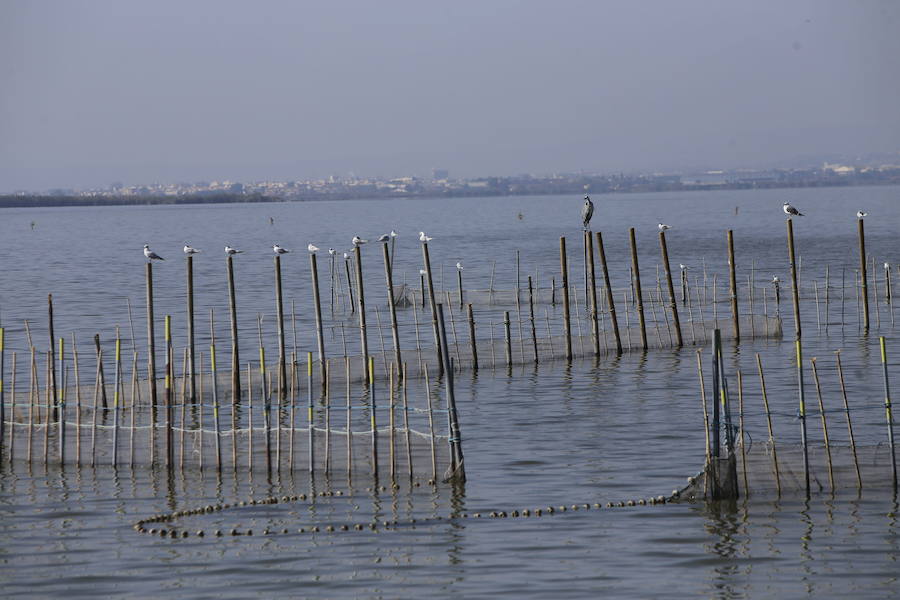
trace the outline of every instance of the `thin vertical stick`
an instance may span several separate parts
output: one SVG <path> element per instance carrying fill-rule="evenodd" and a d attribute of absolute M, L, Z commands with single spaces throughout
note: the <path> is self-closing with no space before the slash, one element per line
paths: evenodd
<path fill-rule="evenodd" d="M 568 273 L 566 246 L 566 240 L 563 235 L 560 239 L 560 263 L 563 298 L 563 309 L 565 340 L 565 356 L 567 361 L 571 361 L 573 357 L 571 338 L 571 330 L 569 300 Z M 508 329 L 508 314 L 506 312 L 505 321 Z M 509 366 L 510 361 L 508 356 L 507 363 Z"/>
<path fill-rule="evenodd" d="M 358 306 L 359 310 L 359 323 L 361 347 L 364 375 L 363 379 L 365 383 L 371 383 L 370 375 L 372 375 L 366 367 L 369 358 L 367 334 L 363 278 L 361 252 L 361 247 L 357 244 L 354 249 L 356 265 Z"/>
<path fill-rule="evenodd" d="M 394 290 L 393 281 L 393 269 L 392 271 L 393 253 L 389 258 L 387 244 L 382 244 L 385 270 L 385 275 L 391 321 L 392 338 L 394 353 L 394 360 L 397 365 L 403 364 L 401 354 Z M 462 298 L 461 286 L 460 282 L 460 298 Z M 393 243 L 395 236 L 392 240 L 392 249 Z"/>
<path fill-rule="evenodd" d="M 286 345 L 285 341 L 284 320 L 282 289 L 281 256 L 277 254 L 274 256 L 275 274 L 275 293 L 276 315 L 276 325 L 278 341 L 278 399 L 279 405 L 285 401 L 287 396 Z M 316 284 L 316 295 L 318 286 Z M 280 417 L 277 422 L 280 424 Z M 278 448 L 280 451 L 280 443 Z"/>
<path fill-rule="evenodd" d="M 444 365 L 440 343 L 440 338 L 437 320 L 437 312 L 433 281 L 432 271 L 428 246 L 427 242 L 423 242 L 422 245 L 424 264 L 428 286 L 428 290 L 432 316 L 432 325 L 435 351 L 438 364 L 438 378 L 443 374 Z"/>
<path fill-rule="evenodd" d="M 535 364 L 539 364 L 538 342 L 537 344 L 536 329 L 534 311 L 534 301 L 532 283 L 532 279 L 529 275 L 528 280 L 529 306 L 529 317 L 531 334 L 534 360 Z M 472 336 L 474 345 L 474 332 Z M 471 314 L 471 303 L 469 307 L 470 312 Z"/>
<path fill-rule="evenodd" d="M 331 438 L 330 415 L 331 408 L 330 405 L 330 399 L 331 379 L 330 366 L 326 364 L 325 397 L 325 458 L 324 462 L 325 468 L 325 474 L 327 478 L 330 474 L 331 460 Z"/>
<path fill-rule="evenodd" d="M 179 433 L 179 469 L 183 471 L 185 456 L 186 411 L 186 402 L 185 398 L 187 391 L 187 387 L 189 360 L 189 348 L 186 347 L 183 352 L 182 373 L 182 378 L 179 401 L 180 407 L 180 419 L 181 427 Z M 173 396 L 177 388 L 177 380 L 174 379 L 175 373 L 175 367 L 173 363 L 172 369 L 173 377 Z"/>
<path fill-rule="evenodd" d="M 253 428 L 253 393 L 252 366 L 250 362 L 247 363 L 248 403 L 247 413 L 248 415 L 248 451 L 247 455 L 248 465 L 248 470 L 252 478 L 253 464 L 254 443 Z"/>
<path fill-rule="evenodd" d="M 387 374 L 387 362 L 388 362 L 385 343 L 384 342 L 383 330 L 382 325 L 380 318 L 380 312 L 376 304 L 374 309 L 376 318 L 376 324 L 378 331 L 381 349 L 381 354 L 386 376 Z"/>
<path fill-rule="evenodd" d="M 599 322 L 598 318 L 599 310 L 597 302 L 596 281 L 593 245 L 593 237 L 590 231 L 584 231 L 586 259 L 588 274 L 589 295 L 587 301 L 589 302 L 588 307 L 590 311 L 592 339 L 593 345 L 594 355 L 599 357 L 600 351 L 600 343 Z M 531 306 L 532 301 L 531 292 L 531 280 L 529 276 L 529 301 Z M 537 362 L 537 351 L 536 342 L 532 335 L 535 347 L 535 362 Z M 533 309 L 531 313 L 532 319 L 532 331 L 533 329 Z"/>
<path fill-rule="evenodd" d="M 17 365 L 17 352 L 12 353 L 11 381 L 9 429 L 8 434 L 8 459 L 10 466 L 13 462 L 14 458 L 15 443 L 16 405 L 16 387 Z M 80 464 L 79 443 L 79 437 L 76 435 L 76 464 Z M 76 414 L 76 431 L 80 431 L 80 417 Z M 79 398 L 78 391 L 76 386 L 76 397 Z M 4 423 L 0 419 L 0 429 Z M 80 411 L 80 401 L 77 405 Z M 77 359 L 76 361 L 76 374 L 77 372 Z"/>
<path fill-rule="evenodd" d="M 853 431 L 852 424 L 845 383 L 840 356 L 840 351 L 835 351 L 836 363 L 840 386 L 847 423 L 849 439 L 851 447 L 857 479 L 858 489 L 861 490 L 862 486 L 861 475 L 858 460 L 855 439 Z"/>
<path fill-rule="evenodd" d="M 818 374 L 816 366 L 816 358 L 810 360 L 821 419 L 825 449 L 828 464 L 829 480 L 832 493 L 835 489 L 834 484 L 833 466 L 827 427 L 827 422 Z"/>
<path fill-rule="evenodd" d="M 462 437 L 455 400 L 454 383 L 454 375 L 450 358 L 447 351 L 447 339 L 442 306 L 438 304 L 437 308 L 440 331 L 439 339 L 442 346 L 442 352 L 445 362 L 445 370 L 447 374 L 446 385 L 446 392 L 449 427 L 449 434 L 448 441 L 450 445 L 451 459 L 451 469 L 445 476 L 445 480 L 454 479 L 461 482 L 465 481 L 466 477 L 462 444 Z"/>
<path fill-rule="evenodd" d="M 738 386 L 739 418 L 740 438 L 740 442 L 742 462 L 742 469 L 744 485 L 744 491 L 745 495 L 749 495 L 745 442 L 744 418 L 743 399 L 743 388 L 742 373 L 739 369 L 737 372 Z"/>
<path fill-rule="evenodd" d="M 520 347 L 520 355 L 524 362 L 524 346 L 522 324 L 521 299 L 520 255 L 520 251 L 516 249 L 516 302 L 515 302 L 517 318 Z M 454 339 L 455 337 L 455 328 L 453 328 L 453 319 L 452 306 L 448 301 L 448 309 L 450 312 L 451 326 L 454 330 Z M 457 352 L 457 362 L 459 362 L 459 356 Z M 577 307 L 576 314 L 577 316 Z"/>
<path fill-rule="evenodd" d="M 235 288 L 234 281 L 233 259 L 230 254 L 226 260 L 229 294 L 230 322 L 231 333 L 232 355 L 231 367 L 232 373 L 231 383 L 232 391 L 232 401 L 233 405 L 240 405 L 242 391 L 240 377 L 241 368 L 238 336 L 237 313 Z"/>
<path fill-rule="evenodd" d="M 727 232 L 728 256 L 730 281 L 730 296 L 734 334 L 736 343 L 740 341 L 740 328 L 738 302 L 737 287 L 736 270 L 733 237 L 733 231 L 729 229 Z"/>
<path fill-rule="evenodd" d="M 172 348 L 171 315 L 165 315 L 165 340 L 166 356 L 165 367 L 166 371 L 165 386 L 166 438 L 166 468 L 171 470 L 174 466 L 174 441 L 173 437 L 174 413 L 174 370 Z"/>
<path fill-rule="evenodd" d="M 370 403 L 371 411 L 370 415 L 371 433 L 371 444 L 372 460 L 373 478 L 377 483 L 379 470 L 378 451 L 377 413 L 375 388 L 374 381 L 374 362 L 371 356 L 368 360 L 368 370 L 371 378 L 370 389 Z"/>
<path fill-rule="evenodd" d="M 262 333 L 261 329 L 262 317 L 258 315 L 257 320 L 259 343 L 259 358 L 260 364 L 259 368 L 261 391 L 261 400 L 263 404 L 263 423 L 265 439 L 266 467 L 267 478 L 271 478 L 272 473 L 271 456 L 272 445 L 271 432 L 271 392 L 268 388 L 265 348 L 262 341 Z"/>
<path fill-rule="evenodd" d="M 394 385 L 394 368 L 393 363 L 389 363 L 388 386 L 388 393 L 389 399 L 388 406 L 389 428 L 389 473 L 392 484 L 395 482 L 396 468 L 395 433 L 395 408 Z"/>
<path fill-rule="evenodd" d="M 453 337 L 456 359 L 457 365 L 461 361 L 459 345 L 455 325 L 455 321 L 452 308 L 452 303 L 450 300 L 450 296 L 448 291 L 446 294 L 447 302 L 447 306 L 450 318 L 451 326 L 451 330 Z"/>
<path fill-rule="evenodd" d="M 186 258 L 186 284 L 187 306 L 187 318 L 189 361 L 190 381 L 189 391 L 191 404 L 196 404 L 197 400 L 196 391 L 196 382 L 195 339 L 194 316 L 194 296 L 193 273 L 193 256 L 189 254 Z"/>
<path fill-rule="evenodd" d="M 462 278 L 462 270 L 458 268 L 457 272 L 458 294 L 459 308 L 462 309 L 464 305 L 464 300 Z"/>
<path fill-rule="evenodd" d="M 317 264 L 317 254 L 312 251 L 309 255 L 313 292 L 317 340 L 317 344 L 319 367 L 319 374 L 322 386 L 326 378 L 326 371 L 325 360 L 326 362 L 323 330 L 318 273 Z"/>
<path fill-rule="evenodd" d="M 512 362 L 511 337 L 510 330 L 510 322 L 509 311 L 505 311 L 503 323 L 504 329 L 504 344 L 506 363 L 507 369 L 511 368 Z"/>
<path fill-rule="evenodd" d="M 771 415 L 768 402 L 766 386 L 763 369 L 761 362 L 760 354 L 756 352 L 756 358 L 763 402 L 766 415 L 769 439 L 772 449 L 772 454 L 776 483 L 777 492 L 780 497 L 781 493 L 780 472 L 778 463 L 776 443 L 774 436 Z"/>
<path fill-rule="evenodd" d="M 347 467 L 347 474 L 348 486 L 352 481 L 352 439 L 353 435 L 352 426 L 352 416 L 350 371 L 349 358 L 344 357 L 346 391 L 346 422 L 347 438 L 346 445 Z"/>
<path fill-rule="evenodd" d="M 356 306 L 354 296 L 353 288 L 350 271 L 350 258 L 345 253 L 344 257 L 344 261 L 346 274 L 346 278 L 348 291 L 349 301 L 351 308 L 351 314 L 355 314 L 356 310 Z"/>
<path fill-rule="evenodd" d="M 308 469 L 311 479 L 314 473 L 315 463 L 315 438 L 314 415 L 314 408 L 312 388 L 312 352 L 307 352 L 307 401 L 308 441 Z M 349 359 L 345 357 L 346 364 L 349 365 Z"/>
<path fill-rule="evenodd" d="M 220 425 L 217 375 L 216 348 L 214 341 L 210 346 L 210 361 L 212 381 L 213 423 L 215 440 L 216 462 L 216 469 L 219 474 L 221 471 L 221 464 L 222 460 L 221 453 Z M 212 330 L 212 309 L 210 313 L 211 323 Z M 202 433 L 201 435 L 201 446 L 202 444 Z"/>
<path fill-rule="evenodd" d="M 121 341 L 117 331 L 115 346 L 115 384 L 113 406 L 113 437 L 112 460 L 112 466 L 116 468 L 118 460 L 118 444 L 119 422 L 120 383 L 121 379 Z"/>
<path fill-rule="evenodd" d="M 629 231 L 634 286 L 638 312 L 640 328 L 642 350 L 646 351 L 648 348 L 645 319 L 640 277 L 637 248 L 634 228 L 630 228 Z"/>
<path fill-rule="evenodd" d="M 66 405 L 67 369 L 64 358 L 64 337 L 59 338 L 59 366 L 60 376 L 62 380 L 58 393 L 59 422 L 58 443 L 59 462 L 62 467 L 65 463 L 66 433 Z M 2 420 L 0 420 L 0 431 L 2 431 Z M 0 371 L 2 371 L 2 361 L 0 361 Z M 2 379 L 0 379 L 0 386 L 2 386 Z"/>
<path fill-rule="evenodd" d="M 137 400 L 139 387 L 138 374 L 138 353 L 134 349 L 132 353 L 133 357 L 131 368 L 132 372 L 131 383 L 130 429 L 129 434 L 129 466 L 134 469 L 135 440 Z M 77 360 L 76 362 L 76 381 L 77 379 Z"/>
<path fill-rule="evenodd" d="M 665 274 L 669 299 L 669 308 L 672 314 L 675 328 L 677 347 L 683 347 L 683 339 L 678 312 L 669 259 L 666 240 L 665 231 L 660 231 L 659 236 L 661 253 Z M 664 313 L 665 315 L 665 308 L 663 308 Z"/>
<path fill-rule="evenodd" d="M 476 372 L 478 369 L 478 358 L 476 338 L 475 323 L 472 304 L 470 302 L 467 306 L 467 312 L 469 332 L 470 345 L 472 357 L 472 367 Z M 532 310 L 532 329 L 534 322 Z M 406 367 L 404 367 L 404 376 L 406 373 Z"/>
<path fill-rule="evenodd" d="M 798 418 L 801 426 L 801 440 L 803 451 L 805 486 L 807 497 L 809 497 L 810 490 L 808 449 L 806 419 L 805 390 L 804 388 L 802 363 L 802 349 L 801 342 L 798 338 L 795 342 L 798 384 L 799 402 Z"/>
<path fill-rule="evenodd" d="M 792 219 L 786 219 L 787 228 L 788 248 L 791 273 L 793 306 L 795 322 L 795 328 L 796 338 L 799 340 L 801 336 L 801 328 L 799 298 L 799 287 L 793 235 Z"/>
<path fill-rule="evenodd" d="M 427 362 L 424 366 L 425 388 L 426 394 L 430 436 L 431 467 L 432 467 L 431 483 L 436 482 L 437 478 L 436 450 L 434 429 L 433 408 Z"/>
<path fill-rule="evenodd" d="M 407 367 L 404 363 L 402 372 L 403 405 L 404 431 L 407 468 L 410 481 L 413 479 L 413 469 L 411 443 L 410 435 L 409 420 L 408 392 L 407 377 Z"/>
<path fill-rule="evenodd" d="M 51 421 L 53 420 L 52 412 L 55 405 L 52 395 L 52 377 L 51 373 L 54 369 L 53 361 L 52 357 L 53 353 L 49 350 L 46 354 L 45 393 L 44 427 L 43 450 L 43 463 L 45 467 L 48 465 L 49 457 L 49 442 Z"/>
<path fill-rule="evenodd" d="M 814 297 L 816 309 L 816 314 L 817 330 L 821 329 L 820 309 L 819 300 L 819 296 L 817 282 L 815 279 L 813 282 L 814 293 Z"/>
<path fill-rule="evenodd" d="M 885 400 L 886 421 L 888 430 L 888 436 L 891 453 L 893 488 L 896 493 L 898 485 L 898 478 L 894 437 L 891 399 L 890 394 L 885 336 L 879 338 L 880 345 L 882 364 Z"/>
<path fill-rule="evenodd" d="M 102 349 L 97 351 L 97 368 L 95 376 L 95 383 L 92 420 L 91 429 L 91 447 L 90 451 L 91 461 L 91 466 L 94 467 L 96 458 L 96 442 L 97 420 L 99 391 L 103 384 L 101 367 L 102 363 Z M 34 362 L 34 350 L 32 347 L 32 357 L 33 379 L 36 374 Z M 31 444 L 29 435 L 29 445 L 28 454 L 30 463 L 31 457 Z M 152 451 L 153 445 L 151 436 L 151 467 L 152 465 L 153 455 Z M 153 431 L 152 426 L 150 431 Z"/>
<path fill-rule="evenodd" d="M 297 373 L 297 365 L 296 352 L 291 354 L 290 389 L 290 416 L 289 421 L 290 425 L 289 440 L 289 473 L 293 475 L 294 467 L 295 430 L 296 432 L 295 420 Z"/>
<path fill-rule="evenodd" d="M 52 420 L 56 421 L 58 418 L 58 411 L 57 407 L 58 397 L 57 374 L 57 369 L 55 361 L 55 348 L 56 340 L 54 336 L 54 319 L 52 294 L 48 294 L 48 321 L 49 343 L 49 353 L 48 357 L 49 365 L 49 376 L 48 389 L 51 395 L 52 411 L 53 413 Z M 48 419 L 47 431 L 49 436 L 49 421 Z"/>
<path fill-rule="evenodd" d="M 711 455 L 711 445 L 710 428 L 704 379 L 702 361 L 702 350 L 696 350 L 698 374 L 699 379 L 703 413 L 705 437 L 705 452 L 707 465 L 709 464 Z"/>
<path fill-rule="evenodd" d="M 493 288 L 495 271 L 496 261 L 492 261 L 491 268 L 491 272 L 489 284 L 489 304 L 493 304 L 493 298 L 494 286 Z"/>

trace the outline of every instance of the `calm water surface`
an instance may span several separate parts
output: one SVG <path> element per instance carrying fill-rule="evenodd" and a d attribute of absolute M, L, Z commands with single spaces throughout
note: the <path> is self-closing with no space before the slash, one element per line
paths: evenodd
<path fill-rule="evenodd" d="M 751 496 L 734 504 L 689 504 L 573 512 L 535 519 L 435 519 L 453 514 L 614 501 L 668 493 L 701 468 L 705 450 L 694 349 L 546 364 L 461 374 L 456 383 L 469 480 L 462 489 L 424 487 L 378 494 L 366 491 L 366 482 L 327 482 L 348 495 L 318 501 L 225 511 L 185 521 L 191 529 L 276 528 L 383 519 L 418 520 L 390 531 L 169 540 L 137 535 L 130 526 L 144 515 L 255 496 L 309 491 L 305 473 L 270 483 L 189 471 L 169 477 L 162 471 L 6 466 L 0 472 L 0 586 L 10 597 L 404 597 L 429 595 L 439 597 L 668 597 L 676 594 L 711 597 L 890 597 L 898 595 L 898 502 L 887 487 L 813 494 L 812 498 Z M 522 273 L 545 281 L 558 271 L 558 236 L 580 240 L 579 197 L 302 203 L 295 204 L 9 210 L 0 214 L 0 312 L 13 351 L 26 349 L 23 321 L 29 319 L 35 336 L 45 340 L 46 293 L 55 294 L 57 335 L 111 335 L 115 325 L 128 329 L 127 298 L 135 305 L 136 347 L 142 347 L 143 243 L 169 259 L 155 266 L 157 314 L 184 315 L 180 247 L 186 241 L 208 251 L 195 261 L 199 308 L 217 310 L 221 337 L 227 303 L 221 248 L 225 242 L 246 250 L 237 263 L 242 329 L 252 336 L 257 312 L 272 315 L 270 244 L 277 242 L 299 251 L 285 259 L 286 298 L 296 299 L 300 349 L 313 349 L 306 243 L 345 250 L 354 233 L 370 239 L 393 228 L 398 231 L 396 279 L 416 283 L 421 257 L 415 234 L 422 229 L 432 236 L 433 261 L 444 265 L 447 290 L 455 287 L 455 262 L 463 261 L 467 288 L 487 288 L 495 260 L 495 288 L 514 288 L 515 250 L 521 250 Z M 857 267 L 855 211 L 867 209 L 867 247 L 878 263 L 900 263 L 900 188 L 874 188 L 598 196 L 593 226 L 602 229 L 617 286 L 627 284 L 627 227 L 636 226 L 645 276 L 652 277 L 657 261 L 656 222 L 670 223 L 669 250 L 673 262 L 725 277 L 725 229 L 735 231 L 739 279 L 788 280 L 782 202 L 789 199 L 809 215 L 795 223 L 804 281 L 822 284 L 826 264 L 835 279 L 843 268 L 850 282 Z M 881 367 L 876 338 L 858 335 L 855 296 L 850 283 L 843 329 L 832 304 L 829 332 L 818 326 L 810 298 L 804 320 L 805 354 L 818 357 L 827 407 L 839 407 L 833 352 L 841 348 L 858 441 L 885 444 Z M 727 347 L 726 370 L 746 372 L 746 432 L 758 444 L 767 439 L 753 355 L 763 356 L 779 444 L 798 442 L 790 318 L 785 319 L 786 340 L 758 339 Z M 886 305 L 881 305 L 879 334 L 888 337 L 892 383 L 900 387 L 900 345 Z M 378 247 L 366 246 L 367 293 L 384 295 Z M 837 412 L 829 432 L 835 445 L 848 443 Z M 810 421 L 810 439 L 820 444 L 821 431 Z M 574 257 L 573 278 L 582 268 Z"/>

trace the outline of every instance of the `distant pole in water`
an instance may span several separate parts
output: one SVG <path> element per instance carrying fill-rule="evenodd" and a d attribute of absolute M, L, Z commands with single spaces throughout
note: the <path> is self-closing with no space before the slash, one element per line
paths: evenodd
<path fill-rule="evenodd" d="M 275 278 L 275 296 L 278 343 L 278 380 L 279 402 L 284 402 L 287 397 L 287 381 L 284 321 L 283 298 L 282 293 L 281 256 L 277 254 L 274 256 Z"/>
<path fill-rule="evenodd" d="M 462 443 L 462 437 L 455 400 L 454 383 L 454 374 L 449 353 L 442 306 L 438 304 L 436 308 L 438 314 L 440 343 L 442 348 L 442 357 L 445 362 L 444 369 L 447 374 L 445 390 L 446 394 L 449 425 L 449 439 L 451 459 L 451 467 L 445 475 L 444 480 L 454 480 L 462 482 L 466 480 Z"/>
<path fill-rule="evenodd" d="M 622 346 L 616 312 L 614 299 L 604 247 L 601 232 L 596 232 L 596 236 L 598 253 L 603 271 L 604 285 L 606 291 L 607 303 L 616 343 L 616 348 L 617 354 L 622 354 Z"/>
<path fill-rule="evenodd" d="M 232 256 L 228 255 L 226 261 L 229 292 L 230 322 L 231 332 L 232 354 L 231 371 L 232 369 L 232 401 L 234 405 L 239 405 L 241 401 L 241 368 L 238 337 L 236 298 L 234 281 L 233 260 Z"/>
<path fill-rule="evenodd" d="M 801 440 L 803 452 L 805 487 L 807 498 L 809 497 L 810 491 L 809 459 L 808 452 L 805 393 L 803 375 L 803 369 L 802 346 L 799 337 L 795 342 L 799 400 L 798 417 L 801 428 Z"/>
<path fill-rule="evenodd" d="M 174 369 L 171 338 L 171 315 L 165 315 L 165 344 L 166 356 L 165 367 L 166 371 L 165 382 L 166 438 L 166 467 L 171 470 L 174 466 L 174 439 L 173 435 L 174 415 Z"/>
<path fill-rule="evenodd" d="M 50 380 L 49 385 L 52 396 L 53 408 L 53 416 L 52 418 L 55 422 L 58 418 L 58 413 L 57 404 L 58 400 L 57 383 L 57 366 L 55 362 L 55 352 L 54 348 L 56 341 L 54 335 L 54 329 L 53 306 L 52 294 L 48 294 L 48 316 L 49 348 L 50 346 L 49 359 L 51 364 L 50 369 Z"/>
<path fill-rule="evenodd" d="M 799 288 L 796 258 L 793 234 L 792 219 L 788 218 L 786 221 L 787 229 L 788 246 L 792 285 L 793 306 L 794 310 L 796 339 L 799 340 L 801 336 L 801 328 L 799 298 Z M 802 373 L 802 365 L 800 368 Z"/>
<path fill-rule="evenodd" d="M 317 264 L 317 256 L 315 252 L 309 253 L 315 315 L 316 325 L 319 370 L 321 385 L 325 385 L 327 368 L 325 350 L 319 283 Z"/>
<path fill-rule="evenodd" d="M 585 245 L 585 253 L 589 277 L 588 281 L 590 293 L 589 296 L 589 304 L 591 320 L 593 344 L 594 355 L 599 357 L 600 351 L 600 337 L 598 316 L 599 310 L 597 301 L 596 284 L 596 280 L 592 233 L 588 230 L 584 231 Z M 532 303 L 531 292 L 531 280 L 529 276 L 529 302 Z M 535 362 L 537 362 L 537 348 L 535 339 Z M 533 306 L 531 307 L 532 325 L 533 330 Z"/>
<path fill-rule="evenodd" d="M 539 364 L 539 357 L 536 333 L 536 326 L 534 312 L 534 298 L 532 280 L 531 276 L 528 276 L 529 306 L 529 317 L 533 350 L 535 364 Z M 470 303 L 469 308 L 471 315 L 471 305 Z M 473 337 L 473 348 L 474 346 L 474 334 Z"/>
<path fill-rule="evenodd" d="M 186 258 L 186 269 L 187 287 L 186 292 L 187 298 L 187 318 L 189 357 L 190 377 L 189 384 L 190 400 L 191 404 L 197 404 L 195 368 L 196 370 L 195 351 L 194 305 L 193 266 L 193 256 L 189 255 Z"/>
<path fill-rule="evenodd" d="M 730 281 L 730 292 L 733 324 L 735 340 L 736 343 L 740 341 L 740 330 L 738 306 L 737 285 L 735 259 L 733 237 L 733 231 L 729 229 L 727 233 L 728 257 Z"/>
<path fill-rule="evenodd" d="M 659 231 L 659 236 L 661 253 L 666 279 L 671 311 L 672 312 L 676 335 L 676 343 L 677 347 L 683 347 L 683 340 L 677 306 L 677 302 L 672 277 L 666 241 L 665 231 Z"/>
<path fill-rule="evenodd" d="M 157 406 L 156 367 L 154 322 L 153 285 L 152 266 L 152 262 L 146 263 L 146 296 L 147 318 L 148 346 L 148 383 L 150 390 L 150 396 L 152 412 L 155 416 L 155 410 Z M 99 345 L 99 336 L 95 336 L 95 340 Z M 106 407 L 105 400 L 105 390 L 104 393 L 104 408 Z"/>
<path fill-rule="evenodd" d="M 635 230 L 633 227 L 629 229 L 629 236 L 631 249 L 632 269 L 632 274 L 634 289 L 634 299 L 636 299 L 638 312 L 641 338 L 642 350 L 646 351 L 648 348 L 645 319 L 639 269 L 638 256 L 635 234 Z"/>
<path fill-rule="evenodd" d="M 511 368 L 512 362 L 511 340 L 510 323 L 510 318 L 509 311 L 505 311 L 504 314 L 503 324 L 504 328 L 504 343 L 506 363 L 507 369 Z"/>
<path fill-rule="evenodd" d="M 573 359 L 571 336 L 570 310 L 569 303 L 568 270 L 566 246 L 566 237 L 560 236 L 560 254 L 561 284 L 563 295 L 563 309 L 565 340 L 565 356 L 568 361 Z M 504 319 L 508 322 L 508 313 Z"/>
<path fill-rule="evenodd" d="M 360 335 L 361 339 L 361 349 L 364 374 L 363 378 L 364 382 L 368 384 L 372 382 L 371 377 L 372 373 L 367 369 L 368 357 L 369 359 L 365 309 L 365 304 L 361 252 L 361 247 L 357 244 L 354 248 L 354 252 L 356 264 L 358 306 Z"/>
<path fill-rule="evenodd" d="M 860 261 L 860 273 L 862 297 L 863 317 L 863 323 L 864 333 L 868 334 L 870 326 L 867 274 L 867 266 L 865 245 L 864 218 L 857 218 L 858 228 L 859 251 Z"/>
<path fill-rule="evenodd" d="M 472 304 L 470 302 L 467 306 L 467 311 L 469 334 L 472 357 L 472 367 L 474 371 L 478 371 L 478 358 L 474 317 Z"/>

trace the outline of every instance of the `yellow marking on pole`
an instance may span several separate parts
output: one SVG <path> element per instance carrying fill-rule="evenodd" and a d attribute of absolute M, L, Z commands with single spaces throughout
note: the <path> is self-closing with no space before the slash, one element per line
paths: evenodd
<path fill-rule="evenodd" d="M 213 343 L 210 347 L 211 368 L 214 372 L 216 369 L 216 359 L 215 346 Z"/>
<path fill-rule="evenodd" d="M 262 345 L 259 349 L 260 363 L 260 372 L 265 375 L 265 351 Z"/>
<path fill-rule="evenodd" d="M 121 340 L 118 338 L 116 338 L 115 351 L 117 366 L 117 371 L 121 352 Z M 119 396 L 119 389 L 120 387 L 117 379 L 115 388 L 116 387 L 114 395 L 114 407 L 118 408 Z M 60 341 L 62 342 L 62 338 Z"/>
<path fill-rule="evenodd" d="M 0 351 L 4 350 L 5 336 L 5 329 L 1 327 L 0 328 Z"/>
<path fill-rule="evenodd" d="M 307 355 L 308 377 L 312 375 L 312 352 L 308 352 Z"/>

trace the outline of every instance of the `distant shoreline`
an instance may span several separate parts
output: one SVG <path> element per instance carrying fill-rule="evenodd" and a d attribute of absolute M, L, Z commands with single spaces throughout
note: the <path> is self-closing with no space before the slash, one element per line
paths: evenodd
<path fill-rule="evenodd" d="M 424 198 L 521 197 L 544 195 L 584 194 L 584 189 L 574 187 L 570 189 L 549 189 L 530 191 L 496 191 L 488 189 L 458 190 L 442 193 L 431 190 L 421 193 L 358 195 L 343 193 L 316 194 L 288 197 L 254 193 L 188 194 L 176 196 L 154 195 L 100 196 L 60 195 L 0 195 L 0 208 L 37 208 L 99 206 L 130 206 L 295 202 L 338 200 L 379 200 L 399 198 Z M 635 193 L 746 190 L 884 186 L 900 185 L 899 181 L 837 181 L 830 179 L 826 181 L 777 182 L 695 185 L 642 185 L 619 189 L 606 189 L 587 192 L 592 195 L 622 194 Z"/>

